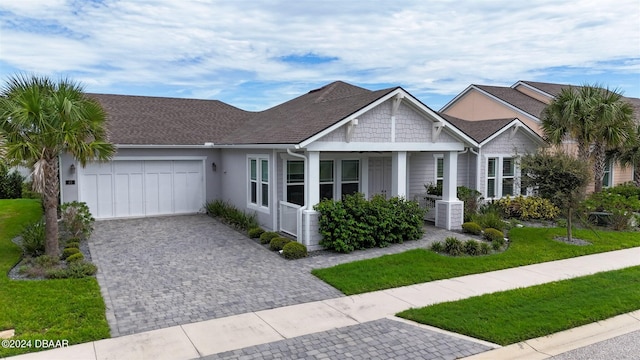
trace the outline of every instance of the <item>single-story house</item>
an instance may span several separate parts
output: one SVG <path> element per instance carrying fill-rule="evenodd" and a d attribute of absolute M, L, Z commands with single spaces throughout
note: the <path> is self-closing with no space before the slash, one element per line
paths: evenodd
<path fill-rule="evenodd" d="M 425 184 L 442 184 L 443 196 L 435 205 L 435 225 L 447 229 L 459 229 L 463 219 L 463 203 L 456 198 L 456 187 L 462 185 L 479 190 L 487 199 L 520 193 L 516 156 L 535 151 L 543 143 L 542 138 L 524 122 L 515 117 L 482 121 L 468 121 L 434 111 L 400 87 L 373 91 L 337 81 L 264 111 L 248 112 L 218 101 L 115 95 L 92 94 L 107 110 L 110 141 L 118 147 L 113 161 L 89 164 L 84 168 L 67 154 L 61 157 L 60 176 L 62 201 L 85 201 L 96 219 L 138 217 L 201 212 L 206 201 L 222 199 L 245 211 L 255 212 L 261 225 L 267 229 L 288 233 L 311 249 L 319 248 L 318 213 L 312 209 L 322 198 L 339 199 L 344 195 L 359 192 L 368 197 L 377 194 L 413 199 L 425 193 Z"/>
<path fill-rule="evenodd" d="M 542 113 L 546 106 L 565 88 L 576 87 L 575 85 L 526 81 L 518 81 L 510 86 L 493 86 L 474 84 L 470 85 L 438 111 L 441 113 L 472 121 L 492 119 L 503 117 L 516 117 L 539 134 L 544 134 L 541 125 Z M 609 161 L 605 170 L 605 176 L 603 180 L 603 186 L 608 187 L 631 181 L 634 179 L 633 167 L 622 167 Z M 634 109 L 634 116 L 636 123 L 640 124 L 640 98 L 624 97 L 624 101 L 628 102 Z M 565 150 L 571 153 L 577 150 L 576 143 L 568 139 L 563 146 Z"/>

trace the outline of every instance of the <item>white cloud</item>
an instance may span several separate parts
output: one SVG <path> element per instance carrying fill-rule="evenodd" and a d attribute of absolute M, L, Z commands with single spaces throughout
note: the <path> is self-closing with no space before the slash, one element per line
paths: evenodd
<path fill-rule="evenodd" d="M 544 74 L 546 69 L 568 66 L 581 67 L 606 66 L 605 71 L 628 73 L 637 76 L 640 56 L 640 29 L 637 23 L 640 11 L 636 0 L 620 0 L 613 5 L 595 1 L 539 1 L 535 2 L 493 1 L 471 2 L 449 1 L 358 2 L 328 1 L 317 2 L 281 1 L 256 2 L 240 1 L 150 1 L 112 0 L 83 2 L 82 1 L 24 1 L 0 5 L 2 16 L 8 20 L 1 26 L 0 62 L 21 70 L 49 74 L 70 74 L 91 86 L 107 89 L 111 86 L 168 86 L 174 93 L 167 96 L 218 96 L 231 87 L 253 82 L 275 83 L 280 91 L 283 83 L 305 84 L 326 82 L 338 79 L 364 84 L 398 84 L 421 93 L 454 94 L 475 82 L 508 83 L 537 74 Z M 304 54 L 338 58 L 331 62 L 309 65 L 281 62 L 279 57 Z"/>

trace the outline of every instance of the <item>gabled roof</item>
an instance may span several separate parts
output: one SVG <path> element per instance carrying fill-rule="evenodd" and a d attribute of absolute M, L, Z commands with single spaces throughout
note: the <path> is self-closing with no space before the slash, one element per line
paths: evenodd
<path fill-rule="evenodd" d="M 217 144 L 298 144 L 333 125 L 396 89 L 392 88 L 375 91 L 369 90 L 340 81 L 336 81 L 318 89 L 313 90 L 308 93 L 264 111 L 252 115 L 242 127 L 237 129 L 220 140 Z"/>
<path fill-rule="evenodd" d="M 511 127 L 516 126 L 526 129 L 529 136 L 533 138 L 541 144 L 545 141 L 535 132 L 524 123 L 517 118 L 508 118 L 470 121 L 451 116 L 443 113 L 439 113 L 440 116 L 473 139 L 481 146 L 492 138 Z"/>
<path fill-rule="evenodd" d="M 568 84 L 562 84 L 550 83 L 527 81 L 519 81 L 511 87 L 514 88 L 519 85 L 522 84 L 535 89 L 546 94 L 548 96 L 552 98 L 556 96 L 560 93 L 562 89 L 566 88 L 575 87 L 575 86 Z"/>
<path fill-rule="evenodd" d="M 222 138 L 246 122 L 252 113 L 240 109 L 219 101 L 122 95 L 87 94 L 99 101 L 107 113 L 107 124 L 110 142 L 117 144 L 150 145 L 202 145 L 206 142 L 211 142 Z"/>
<path fill-rule="evenodd" d="M 546 105 L 545 103 L 529 96 L 513 88 L 509 87 L 478 85 L 473 85 L 473 87 L 493 96 L 494 97 L 534 117 L 539 119 Z"/>

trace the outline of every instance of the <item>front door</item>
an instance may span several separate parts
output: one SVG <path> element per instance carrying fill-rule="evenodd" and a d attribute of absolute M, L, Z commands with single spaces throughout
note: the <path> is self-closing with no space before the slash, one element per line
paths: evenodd
<path fill-rule="evenodd" d="M 369 192 L 370 196 L 380 194 L 387 198 L 391 196 L 391 189 L 392 161 L 390 157 L 377 157 L 373 158 L 369 158 Z"/>

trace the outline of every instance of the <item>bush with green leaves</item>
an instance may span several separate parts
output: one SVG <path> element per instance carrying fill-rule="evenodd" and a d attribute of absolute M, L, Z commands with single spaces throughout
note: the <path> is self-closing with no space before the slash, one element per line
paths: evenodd
<path fill-rule="evenodd" d="M 238 209 L 234 206 L 227 202 L 222 200 L 215 200 L 204 204 L 208 214 L 213 217 L 219 218 L 223 221 L 239 230 L 247 231 L 249 229 L 259 227 L 256 212 L 250 214 Z"/>
<path fill-rule="evenodd" d="M 455 237 L 448 237 L 445 239 L 444 246 L 444 252 L 452 256 L 458 256 L 464 253 L 464 244 L 460 240 Z"/>
<path fill-rule="evenodd" d="M 248 230 L 248 234 L 249 238 L 255 239 L 260 237 L 265 231 L 265 230 L 259 227 L 253 227 Z"/>
<path fill-rule="evenodd" d="M 90 210 L 86 203 L 82 202 L 75 201 L 62 204 L 60 208 L 61 214 L 61 224 L 68 237 L 76 239 L 84 238 L 87 239 L 93 230 L 93 224 L 95 220 L 91 214 Z"/>
<path fill-rule="evenodd" d="M 499 251 L 505 244 L 506 243 L 504 237 L 500 237 L 502 238 L 496 238 L 490 242 L 492 247 L 495 251 Z"/>
<path fill-rule="evenodd" d="M 294 259 L 299 259 L 308 256 L 307 247 L 304 245 L 295 241 L 291 241 L 284 245 L 282 255 L 287 259 L 293 260 Z"/>
<path fill-rule="evenodd" d="M 273 251 L 278 251 L 282 250 L 284 246 L 288 243 L 292 241 L 291 239 L 283 237 L 274 237 L 269 243 L 269 249 Z"/>
<path fill-rule="evenodd" d="M 433 242 L 430 246 L 430 249 L 435 252 L 439 253 L 444 252 L 444 245 L 442 242 L 436 241 L 437 242 Z"/>
<path fill-rule="evenodd" d="M 64 248 L 75 248 L 79 249 L 80 247 L 80 239 L 72 238 L 66 241 Z"/>
<path fill-rule="evenodd" d="M 387 199 L 380 195 L 376 195 L 367 201 L 362 193 L 358 193 L 345 196 L 342 201 L 325 199 L 313 208 L 320 213 L 319 224 L 322 239 L 320 244 L 330 250 L 347 253 L 357 249 L 388 246 L 393 243 L 400 243 L 421 238 L 423 233 L 423 228 L 424 209 L 420 208 L 417 202 L 411 201 L 396 197 Z"/>
<path fill-rule="evenodd" d="M 554 220 L 560 213 L 560 209 L 548 199 L 535 196 L 526 197 L 519 195 L 520 196 L 513 197 L 507 196 L 498 200 L 497 203 L 502 209 L 502 213 L 508 218 L 517 218 L 523 220 Z"/>
<path fill-rule="evenodd" d="M 23 179 L 22 175 L 15 170 L 13 172 L 9 172 L 10 169 L 4 160 L 0 160 L 0 199 L 14 199 L 22 197 L 22 186 L 24 178 Z"/>
<path fill-rule="evenodd" d="M 464 242 L 464 252 L 468 255 L 472 256 L 479 255 L 480 253 L 480 244 L 478 241 L 474 240 L 468 240 Z"/>
<path fill-rule="evenodd" d="M 79 261 L 84 260 L 84 255 L 80 252 L 78 252 L 67 257 L 65 260 L 67 263 L 71 263 Z"/>
<path fill-rule="evenodd" d="M 281 236 L 276 232 L 264 232 L 260 235 L 259 239 L 261 244 L 269 244 L 272 239 Z"/>
<path fill-rule="evenodd" d="M 614 188 L 610 189 L 606 189 L 599 193 L 593 193 L 582 203 L 582 211 L 588 216 L 595 212 L 608 214 L 604 218 L 609 226 L 616 230 L 623 230 L 627 229 L 635 218 L 634 212 L 640 212 L 640 200 L 637 195 L 633 194 L 627 197 L 623 193 L 617 189 Z"/>
<path fill-rule="evenodd" d="M 22 238 L 21 245 L 24 255 L 33 257 L 37 257 L 45 253 L 45 225 L 44 221 L 39 221 L 28 225 L 24 228 L 20 234 Z"/>
<path fill-rule="evenodd" d="M 491 246 L 486 242 L 481 242 L 480 245 L 480 254 L 482 255 L 486 255 L 491 253 Z"/>
<path fill-rule="evenodd" d="M 61 259 L 64 260 L 75 254 L 80 253 L 80 250 L 77 248 L 73 247 L 69 247 L 64 249 L 61 255 Z"/>
<path fill-rule="evenodd" d="M 71 263 L 65 268 L 61 268 L 51 269 L 47 271 L 45 276 L 50 279 L 78 278 L 82 278 L 95 275 L 97 271 L 97 267 L 92 263 L 80 260 Z"/>
<path fill-rule="evenodd" d="M 472 221 L 480 225 L 482 229 L 492 228 L 500 230 L 504 230 L 506 225 L 501 216 L 499 212 L 495 211 L 485 211 L 487 212 L 480 213 L 472 216 Z"/>
<path fill-rule="evenodd" d="M 482 233 L 482 229 L 480 225 L 478 223 L 474 222 L 466 222 L 462 224 L 462 228 L 463 232 L 468 233 L 475 235 L 479 235 Z"/>
<path fill-rule="evenodd" d="M 504 235 L 503 231 L 493 228 L 486 228 L 483 233 L 483 237 L 487 240 L 492 242 L 497 241 L 503 240 L 504 242 Z"/>
<path fill-rule="evenodd" d="M 479 191 L 463 186 L 459 186 L 457 189 L 457 195 L 458 199 L 464 202 L 464 221 L 470 221 L 473 215 L 477 214 L 479 207 L 480 203 L 483 199 L 482 195 Z"/>

